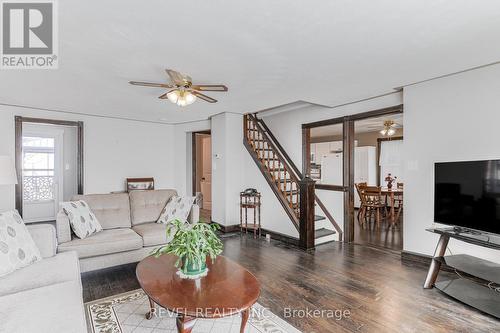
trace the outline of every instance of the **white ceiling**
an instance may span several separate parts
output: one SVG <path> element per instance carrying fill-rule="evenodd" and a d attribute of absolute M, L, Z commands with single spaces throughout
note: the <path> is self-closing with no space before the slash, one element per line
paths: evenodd
<path fill-rule="evenodd" d="M 59 16 L 60 65 L 58 70 L 0 71 L 0 103 L 28 106 L 81 113 L 174 123 L 204 119 L 219 112 L 252 112 L 300 100 L 332 106 L 389 92 L 396 87 L 500 60 L 500 44 L 497 39 L 500 29 L 500 0 L 483 0 L 479 6 L 476 1 L 452 0 L 433 1 L 413 0 L 344 1 L 334 0 L 286 0 L 178 1 L 152 0 L 145 1 L 115 0 L 90 1 L 58 0 Z M 210 93 L 220 101 L 213 105 L 199 101 L 182 109 L 167 101 L 157 99 L 163 89 L 132 86 L 126 82 L 133 80 L 166 82 L 165 68 L 172 68 L 192 76 L 195 82 L 208 84 L 223 83 L 229 87 L 229 93 Z"/>

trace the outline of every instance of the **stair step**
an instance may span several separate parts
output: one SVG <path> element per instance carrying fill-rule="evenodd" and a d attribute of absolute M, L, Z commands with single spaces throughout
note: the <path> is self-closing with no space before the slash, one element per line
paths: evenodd
<path fill-rule="evenodd" d="M 284 171 L 286 170 L 282 167 L 280 168 L 270 168 L 269 171 L 273 172 Z"/>
<path fill-rule="evenodd" d="M 315 215 L 315 221 L 319 221 L 327 219 L 326 218 L 326 217 L 318 215 Z"/>
<path fill-rule="evenodd" d="M 315 230 L 315 237 L 316 239 L 319 238 L 336 234 L 337 233 L 333 230 L 328 229 L 324 228 L 320 228 L 320 229 Z"/>
<path fill-rule="evenodd" d="M 266 132 L 266 130 L 262 129 L 259 130 L 259 129 L 248 128 L 247 130 L 249 131 L 253 131 L 260 132 L 258 131 Z"/>
<path fill-rule="evenodd" d="M 298 193 L 300 191 L 296 190 L 286 190 L 285 192 L 288 196 L 291 192 L 292 195 L 293 193 L 293 195 Z"/>
<path fill-rule="evenodd" d="M 290 179 L 280 179 L 276 182 L 283 183 L 287 182 L 285 183 L 290 183 L 293 181 Z"/>

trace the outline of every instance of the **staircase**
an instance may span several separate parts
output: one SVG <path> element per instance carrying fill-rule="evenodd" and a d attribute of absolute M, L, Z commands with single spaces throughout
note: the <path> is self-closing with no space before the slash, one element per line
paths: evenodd
<path fill-rule="evenodd" d="M 314 248 L 315 245 L 334 240 L 334 235 L 338 232 L 340 242 L 342 238 L 342 231 L 324 205 L 314 193 L 314 181 L 307 177 L 304 177 L 287 154 L 265 123 L 255 115 L 248 114 L 244 116 L 244 144 L 250 154 L 282 206 L 284 210 L 299 233 L 299 246 L 305 249 Z M 316 203 L 327 217 L 315 215 L 315 209 Z M 324 222 L 331 222 L 335 231 L 325 227 Z"/>

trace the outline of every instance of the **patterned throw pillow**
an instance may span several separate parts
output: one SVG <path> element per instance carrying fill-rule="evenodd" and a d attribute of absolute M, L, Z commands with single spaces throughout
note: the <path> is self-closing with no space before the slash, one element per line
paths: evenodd
<path fill-rule="evenodd" d="M 0 277 L 4 276 L 16 270 L 31 264 L 42 259 L 39 249 L 34 242 L 18 212 L 14 210 L 0 214 Z"/>
<path fill-rule="evenodd" d="M 102 227 L 94 214 L 86 202 L 82 200 L 77 201 L 65 202 L 64 201 L 61 205 L 64 212 L 68 217 L 70 222 L 71 227 L 73 231 L 78 238 L 83 239 L 87 237 L 96 232 L 102 231 Z"/>
<path fill-rule="evenodd" d="M 157 223 L 161 223 L 166 224 L 173 220 L 178 219 L 182 221 L 187 221 L 191 208 L 196 197 L 190 197 L 173 196 L 168 202 L 164 208 L 157 222 Z"/>

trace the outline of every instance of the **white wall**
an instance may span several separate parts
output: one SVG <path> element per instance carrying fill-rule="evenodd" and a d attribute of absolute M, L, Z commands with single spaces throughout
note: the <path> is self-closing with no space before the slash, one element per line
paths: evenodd
<path fill-rule="evenodd" d="M 404 126 L 405 134 L 403 151 L 406 155 L 405 176 L 404 245 L 404 250 L 429 255 L 433 253 L 438 237 L 424 230 L 433 224 L 433 191 L 434 177 L 433 172 L 434 162 L 445 161 L 500 159 L 500 64 L 404 88 Z M 490 250 L 456 241 L 451 241 L 449 248 L 453 254 L 464 252 L 500 263 L 499 251 Z"/>
<path fill-rule="evenodd" d="M 157 188 L 171 188 L 175 186 L 174 168 L 175 160 L 172 155 L 174 147 L 174 137 L 173 126 L 169 125 L 122 120 L 72 114 L 37 110 L 26 108 L 0 106 L 0 155 L 10 155 L 14 160 L 14 119 L 15 115 L 52 119 L 79 121 L 84 121 L 84 193 L 105 193 L 113 191 L 124 190 L 125 177 L 146 177 L 151 176 L 155 178 Z M 13 186 L 1 186 L 0 191 L 0 210 L 11 209 L 15 207 Z"/>
<path fill-rule="evenodd" d="M 239 194 L 244 188 L 245 181 L 244 169 L 244 159 L 246 151 L 243 145 L 243 118 L 241 114 L 224 113 L 215 116 L 211 118 L 212 136 L 212 220 L 223 225 L 234 225 L 239 224 Z"/>

